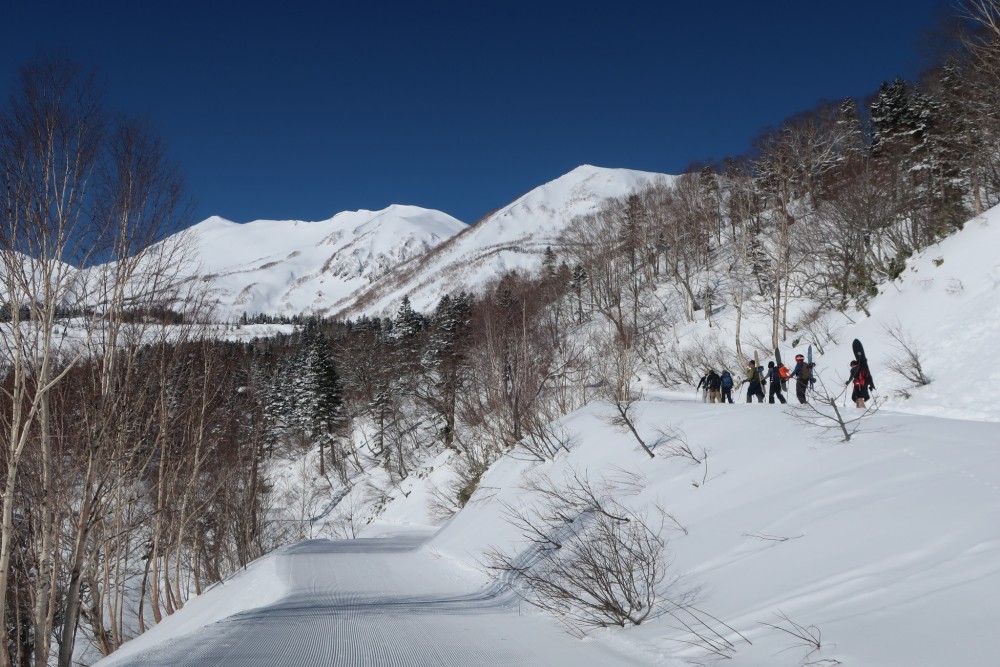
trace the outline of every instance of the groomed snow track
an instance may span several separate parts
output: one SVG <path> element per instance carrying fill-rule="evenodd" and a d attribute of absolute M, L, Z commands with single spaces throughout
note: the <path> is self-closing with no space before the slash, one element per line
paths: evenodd
<path fill-rule="evenodd" d="M 575 640 L 549 619 L 521 607 L 516 597 L 497 586 L 471 591 L 467 581 L 448 570 L 448 562 L 421 548 L 425 538 L 404 537 L 337 541 L 313 540 L 299 543 L 278 554 L 278 575 L 287 579 L 289 594 L 273 604 L 244 612 L 110 664 L 146 667 L 233 667 L 484 666 L 571 665 L 575 667 L 635 665 L 637 661 L 616 654 L 596 642 Z M 224 585 L 240 586 L 239 576 Z"/>

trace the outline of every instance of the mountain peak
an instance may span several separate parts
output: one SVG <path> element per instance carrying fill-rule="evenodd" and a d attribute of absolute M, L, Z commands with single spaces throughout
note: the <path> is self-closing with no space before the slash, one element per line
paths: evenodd
<path fill-rule="evenodd" d="M 217 306 L 225 316 L 235 317 L 242 313 L 296 314 L 323 311 L 331 305 L 374 281 L 397 265 L 426 252 L 465 228 L 464 223 L 442 212 L 411 205 L 394 204 L 377 211 L 364 210 L 341 212 L 326 220 L 311 222 L 295 220 L 257 220 L 241 224 L 214 216 L 189 229 L 198 255 L 195 259 L 203 268 L 200 277 L 209 280 Z"/>
<path fill-rule="evenodd" d="M 557 246 L 561 235 L 575 218 L 596 210 L 604 200 L 634 192 L 644 184 L 673 177 L 656 173 L 582 165 L 569 172 L 532 190 L 480 221 L 466 232 L 451 238 L 433 256 L 420 261 L 419 267 L 407 267 L 406 271 L 387 275 L 385 279 L 338 305 L 341 313 L 354 312 L 353 303 L 360 302 L 367 304 L 366 311 L 372 313 L 391 311 L 404 295 L 408 295 L 414 307 L 421 310 L 432 308 L 443 295 L 461 290 L 475 291 L 491 279 L 511 270 L 533 271 L 540 267 L 546 246 Z"/>

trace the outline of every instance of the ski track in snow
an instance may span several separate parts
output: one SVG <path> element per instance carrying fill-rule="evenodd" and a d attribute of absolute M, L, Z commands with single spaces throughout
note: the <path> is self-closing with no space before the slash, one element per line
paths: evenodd
<path fill-rule="evenodd" d="M 268 667 L 347 666 L 411 667 L 421 665 L 490 667 L 563 664 L 603 666 L 631 665 L 636 663 L 601 646 L 573 639 L 547 618 L 534 614 L 521 616 L 517 598 L 499 585 L 476 590 L 446 569 L 448 561 L 437 559 L 421 548 L 426 538 L 403 537 L 341 541 L 311 540 L 294 545 L 278 557 L 277 574 L 288 581 L 289 594 L 274 604 L 240 613 L 121 660 L 101 664 L 143 667 Z"/>

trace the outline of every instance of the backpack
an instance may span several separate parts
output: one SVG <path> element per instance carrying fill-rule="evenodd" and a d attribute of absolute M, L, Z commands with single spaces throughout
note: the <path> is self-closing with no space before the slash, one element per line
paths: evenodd
<path fill-rule="evenodd" d="M 721 384 L 722 388 L 728 389 L 733 387 L 733 380 L 731 375 L 729 371 L 724 371 L 721 378 Z"/>
<path fill-rule="evenodd" d="M 790 374 L 789 370 L 786 366 L 782 365 L 778 367 L 779 376 L 782 380 L 786 380 L 790 378 Z"/>

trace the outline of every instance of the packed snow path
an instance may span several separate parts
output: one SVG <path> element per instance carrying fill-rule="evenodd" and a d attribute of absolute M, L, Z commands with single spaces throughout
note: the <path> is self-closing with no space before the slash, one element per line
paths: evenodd
<path fill-rule="evenodd" d="M 520 608 L 517 598 L 498 588 L 470 590 L 467 582 L 449 573 L 447 563 L 420 548 L 424 538 L 398 537 L 336 541 L 316 540 L 301 542 L 276 556 L 277 575 L 286 579 L 289 595 L 267 606 L 239 613 L 195 632 L 109 664 L 145 666 L 266 667 L 351 666 L 510 666 L 567 664 L 603 666 L 634 665 L 636 660 L 614 654 L 599 644 L 573 639 L 550 620 Z M 239 576 L 224 585 L 241 585 Z"/>

